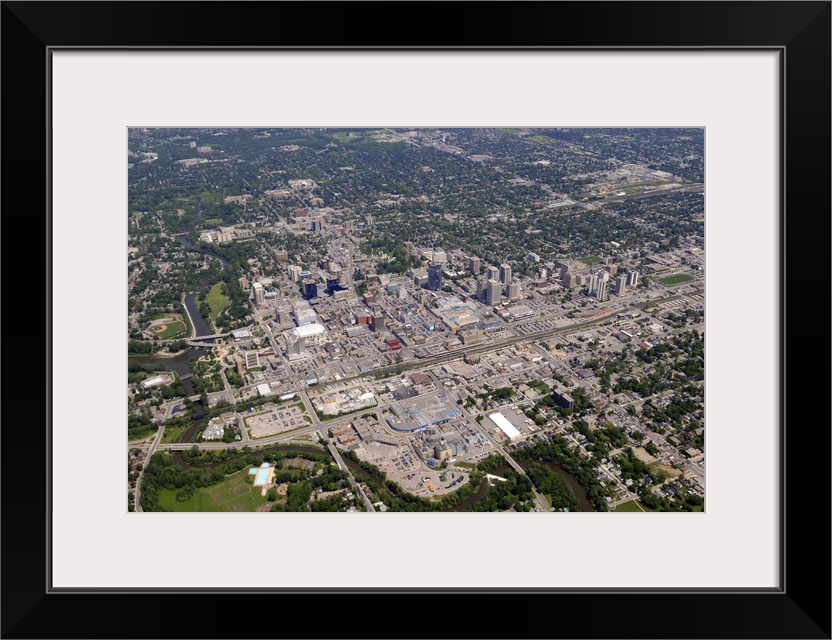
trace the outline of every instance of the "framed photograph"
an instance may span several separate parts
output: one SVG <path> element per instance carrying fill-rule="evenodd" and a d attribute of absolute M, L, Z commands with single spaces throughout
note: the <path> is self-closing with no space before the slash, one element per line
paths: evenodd
<path fill-rule="evenodd" d="M 321 12 L 290 3 L 54 3 L 4 2 L 2 10 L 6 209 L 7 303 L 45 290 L 46 314 L 26 313 L 45 346 L 44 359 L 32 357 L 29 339 L 5 379 L 15 414 L 4 430 L 3 637 L 229 637 L 252 634 L 192 611 L 234 611 L 244 600 L 290 612 L 310 635 L 349 636 L 360 613 L 343 606 L 391 594 L 473 606 L 474 618 L 442 617 L 442 636 L 530 635 L 514 613 L 481 605 L 522 595 L 537 635 L 588 637 L 830 637 L 828 499 L 830 429 L 806 398 L 828 397 L 828 382 L 808 373 L 820 333 L 804 320 L 817 307 L 796 283 L 829 266 L 830 8 L 829 2 L 479 4 L 477 31 L 424 3 L 392 39 L 360 5 L 329 5 Z M 175 628 L 152 624 L 154 610 L 191 604 Z M 17 253 L 18 238 L 42 238 L 45 254 Z M 408 635 L 368 623 L 354 632 L 363 637 Z M 96 611 L 122 609 L 123 629 Z"/>

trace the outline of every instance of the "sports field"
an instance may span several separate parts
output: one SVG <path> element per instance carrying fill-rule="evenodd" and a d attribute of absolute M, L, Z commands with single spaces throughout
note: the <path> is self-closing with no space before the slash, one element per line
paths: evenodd
<path fill-rule="evenodd" d="M 693 276 L 686 274 L 676 274 L 661 279 L 658 281 L 662 284 L 668 286 L 675 285 L 692 281 L 694 278 Z"/>
<path fill-rule="evenodd" d="M 591 266 L 599 264 L 602 262 L 601 258 L 598 256 L 585 256 L 587 257 L 578 258 L 579 261 Z"/>
<path fill-rule="evenodd" d="M 150 331 L 155 334 L 158 338 L 163 339 L 175 338 L 176 336 L 187 334 L 187 329 L 184 323 L 178 320 L 167 324 L 158 325 L 151 327 Z"/>
<path fill-rule="evenodd" d="M 206 488 L 197 489 L 193 496 L 186 501 L 180 502 L 176 500 L 176 491 L 164 489 L 159 491 L 158 495 L 159 503 L 165 508 L 173 511 L 192 512 L 253 512 L 257 507 L 266 503 L 267 499 L 261 495 L 262 487 L 254 487 L 246 481 L 248 474 L 247 468 L 228 477 L 220 483 Z"/>

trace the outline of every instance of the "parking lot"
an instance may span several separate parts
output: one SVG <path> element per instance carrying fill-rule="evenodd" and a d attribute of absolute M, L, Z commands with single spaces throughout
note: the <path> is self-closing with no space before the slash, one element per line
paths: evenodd
<path fill-rule="evenodd" d="M 312 423 L 299 406 L 295 406 L 280 408 L 273 407 L 267 411 L 245 417 L 246 424 L 249 429 L 252 438 L 259 438 L 294 430 Z"/>

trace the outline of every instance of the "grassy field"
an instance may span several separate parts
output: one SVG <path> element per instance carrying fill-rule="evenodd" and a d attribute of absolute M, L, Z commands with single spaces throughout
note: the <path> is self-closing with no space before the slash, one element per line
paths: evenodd
<path fill-rule="evenodd" d="M 355 141 L 359 140 L 363 137 L 360 132 L 350 131 L 339 131 L 328 134 L 332 137 L 338 141 L 344 143 L 344 142 Z"/>
<path fill-rule="evenodd" d="M 196 490 L 195 494 L 188 500 L 184 502 L 178 502 L 175 497 L 177 491 L 171 490 L 161 490 L 158 495 L 159 503 L 166 508 L 174 511 L 191 512 L 251 512 L 268 501 L 262 496 L 260 487 L 254 487 L 245 481 L 248 474 L 248 467 L 228 477 L 219 484 Z"/>
<path fill-rule="evenodd" d="M 230 305 L 230 300 L 221 292 L 223 283 L 218 283 L 207 293 L 206 300 L 211 308 L 210 318 L 213 324 L 215 323 L 219 314 Z"/>
<path fill-rule="evenodd" d="M 526 136 L 525 140 L 536 142 L 542 144 L 563 144 L 561 140 L 560 140 L 543 135 Z"/>
<path fill-rule="evenodd" d="M 221 225 L 224 219 L 220 218 L 213 218 L 205 220 L 204 225 L 207 227 L 216 227 Z"/>
<path fill-rule="evenodd" d="M 174 338 L 180 335 L 183 335 L 187 333 L 187 328 L 184 322 L 176 321 L 165 325 L 166 327 L 162 332 L 156 330 L 162 327 L 161 325 L 150 329 L 155 335 L 161 339 L 165 339 Z"/>
<path fill-rule="evenodd" d="M 649 511 L 649 510 L 640 506 L 637 500 L 630 500 L 619 505 L 612 510 L 612 512 L 640 512 Z"/>
<path fill-rule="evenodd" d="M 668 465 L 664 464 L 659 461 L 656 461 L 649 464 L 648 463 L 648 467 L 653 473 L 657 472 L 662 472 L 668 476 L 674 478 L 682 475 L 682 471 L 680 469 L 676 469 Z"/>
<path fill-rule="evenodd" d="M 455 463 L 456 468 L 457 467 L 463 468 L 467 468 L 471 469 L 476 467 L 476 463 L 462 462 L 464 461 L 459 461 Z"/>
<path fill-rule="evenodd" d="M 508 134 L 513 134 L 515 135 L 524 133 L 525 132 L 521 129 L 515 128 L 500 128 L 498 130 Z"/>
<path fill-rule="evenodd" d="M 187 424 L 182 426 L 166 426 L 162 438 L 161 443 L 175 443 L 179 442 L 182 436 L 189 426 Z"/>
<path fill-rule="evenodd" d="M 601 263 L 601 258 L 597 256 L 588 256 L 577 259 L 580 261 L 590 266 L 596 265 Z"/>
<path fill-rule="evenodd" d="M 686 274 L 678 274 L 659 279 L 660 283 L 667 286 L 676 285 L 683 283 L 689 282 L 694 280 L 693 276 Z"/>

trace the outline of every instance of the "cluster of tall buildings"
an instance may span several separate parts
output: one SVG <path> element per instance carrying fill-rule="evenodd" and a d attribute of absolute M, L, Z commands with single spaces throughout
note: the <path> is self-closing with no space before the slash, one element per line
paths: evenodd
<path fill-rule="evenodd" d="M 618 271 L 618 265 L 608 263 L 602 269 L 588 275 L 572 273 L 568 264 L 562 264 L 560 270 L 560 278 L 562 285 L 568 288 L 586 285 L 588 293 L 595 296 L 599 301 L 608 300 L 610 292 L 620 296 L 625 293 L 627 286 L 636 286 L 639 281 L 639 272 L 633 271 L 616 276 Z"/>
<path fill-rule="evenodd" d="M 477 298 L 481 301 L 490 305 L 498 305 L 504 293 L 509 299 L 517 299 L 520 294 L 520 284 L 512 280 L 512 267 L 507 263 L 503 263 L 499 267 L 487 266 L 485 275 L 477 280 Z M 475 265 L 473 260 L 470 266 L 472 273 L 476 265 L 476 272 L 480 271 L 479 259 L 475 259 Z"/>

